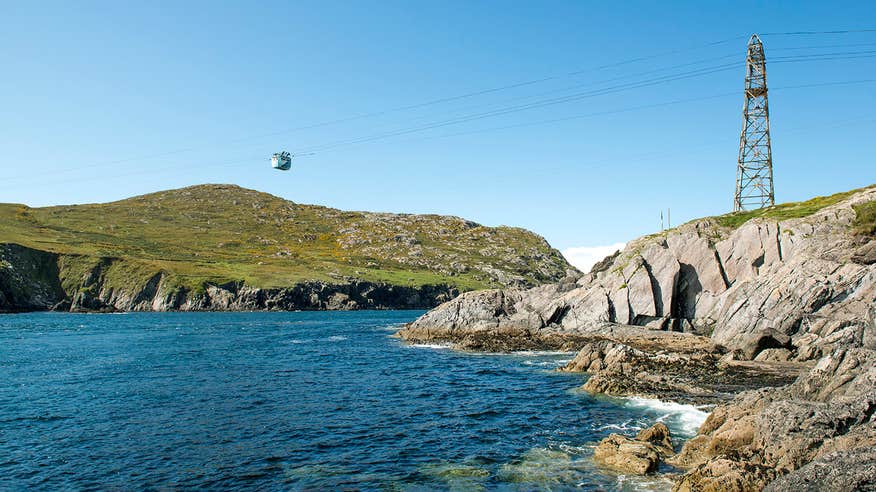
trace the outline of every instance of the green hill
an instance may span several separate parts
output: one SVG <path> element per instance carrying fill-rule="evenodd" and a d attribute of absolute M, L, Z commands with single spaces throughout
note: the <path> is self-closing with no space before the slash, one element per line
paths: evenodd
<path fill-rule="evenodd" d="M 56 257 L 60 286 L 71 300 L 84 288 L 105 303 L 115 296 L 132 297 L 159 273 L 162 292 L 205 292 L 208 287 L 232 284 L 257 289 L 284 289 L 303 282 L 318 285 L 360 283 L 381 284 L 417 289 L 427 286 L 443 286 L 460 291 L 499 286 L 526 286 L 559 280 L 572 266 L 541 237 L 522 229 L 506 227 L 489 228 L 455 217 L 342 211 L 324 207 L 298 204 L 267 194 L 230 185 L 202 185 L 150 194 L 110 203 L 33 208 L 15 204 L 0 204 L 0 244 L 15 244 Z M 14 261 L 6 257 L 6 268 L 14 267 Z"/>

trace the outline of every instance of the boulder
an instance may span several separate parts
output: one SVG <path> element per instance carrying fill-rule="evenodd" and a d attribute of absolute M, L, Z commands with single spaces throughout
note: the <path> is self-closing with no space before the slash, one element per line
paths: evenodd
<path fill-rule="evenodd" d="M 674 449 L 669 428 L 664 424 L 659 422 L 648 428 L 641 430 L 637 435 L 635 439 L 642 442 L 646 442 L 654 445 L 663 457 L 674 454 Z"/>
<path fill-rule="evenodd" d="M 598 464 L 619 472 L 640 475 L 656 472 L 662 455 L 656 446 L 648 442 L 644 442 L 617 434 L 612 434 L 600 442 L 594 450 L 593 459 Z"/>
<path fill-rule="evenodd" d="M 790 350 L 783 348 L 776 348 L 772 349 L 766 349 L 762 351 L 753 360 L 765 362 L 785 362 L 791 359 L 792 355 Z"/>

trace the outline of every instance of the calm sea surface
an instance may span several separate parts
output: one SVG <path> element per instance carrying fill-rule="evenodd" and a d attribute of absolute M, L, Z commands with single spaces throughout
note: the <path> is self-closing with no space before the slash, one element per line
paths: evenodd
<path fill-rule="evenodd" d="M 0 316 L 0 490 L 163 489 L 329 490 L 566 490 L 668 489 L 667 482 L 636 481 L 597 470 L 588 460 L 594 443 L 612 432 L 631 433 L 661 418 L 677 436 L 689 437 L 705 414 L 686 407 L 647 401 L 596 399 L 577 391 L 584 377 L 552 371 L 571 358 L 571 354 L 518 353 L 503 355 L 464 354 L 439 347 L 411 347 L 390 336 L 398 325 L 416 318 L 418 312 L 243 313 L 29 314 Z"/>

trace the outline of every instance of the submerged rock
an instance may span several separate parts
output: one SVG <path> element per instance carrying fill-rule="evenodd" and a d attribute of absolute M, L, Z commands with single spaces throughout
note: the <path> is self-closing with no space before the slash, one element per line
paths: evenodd
<path fill-rule="evenodd" d="M 503 465 L 498 474 L 501 480 L 514 483 L 527 484 L 538 489 L 549 489 L 553 486 L 572 483 L 580 479 L 585 470 L 580 460 L 575 460 L 567 453 L 560 451 L 542 448 L 533 448 L 528 451 L 519 459 Z"/>

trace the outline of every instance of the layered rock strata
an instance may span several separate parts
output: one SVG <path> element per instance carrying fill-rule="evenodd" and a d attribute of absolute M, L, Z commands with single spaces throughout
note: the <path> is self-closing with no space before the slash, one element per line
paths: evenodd
<path fill-rule="evenodd" d="M 560 282 L 528 289 L 485 290 L 468 293 L 427 313 L 400 332 L 401 337 L 414 341 L 448 341 L 470 349 L 558 348 L 567 340 L 584 339 L 618 325 L 634 325 L 656 330 L 701 334 L 740 359 L 762 359 L 808 361 L 830 353 L 834 346 L 849 344 L 876 348 L 873 326 L 876 321 L 876 265 L 866 259 L 872 240 L 853 234 L 854 206 L 876 200 L 876 188 L 869 188 L 807 217 L 785 220 L 753 219 L 734 229 L 722 227 L 716 219 L 697 220 L 666 232 L 631 241 L 621 253 L 608 258 L 583 277 L 569 277 Z"/>

